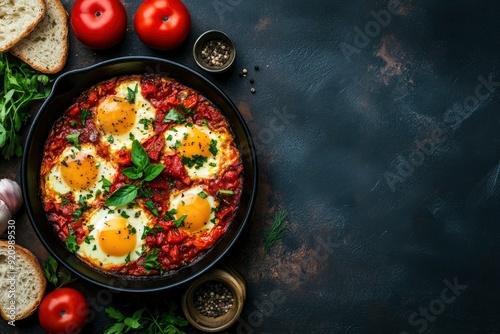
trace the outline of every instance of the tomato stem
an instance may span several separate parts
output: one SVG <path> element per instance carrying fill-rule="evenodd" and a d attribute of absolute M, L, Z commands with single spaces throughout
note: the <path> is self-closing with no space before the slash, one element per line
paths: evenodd
<path fill-rule="evenodd" d="M 65 310 L 61 310 L 60 313 L 61 317 L 62 316 L 66 315 L 66 311 Z"/>
<path fill-rule="evenodd" d="M 102 14 L 102 12 L 101 11 L 97 11 L 95 14 L 95 15 L 98 19 Z"/>
<path fill-rule="evenodd" d="M 170 19 L 168 18 L 170 17 L 167 16 L 163 17 L 162 21 L 165 22 L 166 22 Z"/>

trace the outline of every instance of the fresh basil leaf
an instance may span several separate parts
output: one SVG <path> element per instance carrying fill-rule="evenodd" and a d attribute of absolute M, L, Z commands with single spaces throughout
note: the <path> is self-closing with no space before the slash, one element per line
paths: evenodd
<path fill-rule="evenodd" d="M 134 140 L 132 144 L 131 157 L 132 163 L 136 166 L 139 171 L 144 171 L 144 170 L 150 163 L 149 157 L 146 151 L 140 143 L 139 141 L 135 140 Z"/>
<path fill-rule="evenodd" d="M 144 181 L 148 182 L 153 180 L 154 179 L 163 171 L 166 166 L 162 164 L 154 164 L 146 167 L 144 172 L 145 176 Z"/>
<path fill-rule="evenodd" d="M 136 198 L 138 191 L 138 187 L 131 184 L 127 184 L 122 186 L 114 192 L 111 195 L 105 202 L 106 205 L 111 206 L 122 206 L 128 204 Z"/>
<path fill-rule="evenodd" d="M 141 178 L 143 176 L 143 172 L 142 171 L 138 171 L 136 167 L 127 167 L 122 170 L 122 174 L 133 180 Z"/>

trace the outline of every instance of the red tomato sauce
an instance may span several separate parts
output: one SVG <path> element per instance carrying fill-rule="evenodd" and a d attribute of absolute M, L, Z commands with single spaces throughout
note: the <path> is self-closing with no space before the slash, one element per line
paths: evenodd
<path fill-rule="evenodd" d="M 95 85 L 78 97 L 55 124 L 45 144 L 45 152 L 40 173 L 41 196 L 48 219 L 63 242 L 67 244 L 70 236 L 74 236 L 77 245 L 81 245 L 88 238 L 89 230 L 84 228 L 85 220 L 93 209 L 104 207 L 106 199 L 116 190 L 126 184 L 138 184 L 138 180 L 131 180 L 121 172 L 132 165 L 130 148 L 123 148 L 112 154 L 96 122 L 97 108 L 99 103 L 111 95 L 116 94 L 116 87 L 127 80 L 133 79 L 140 80 L 141 95 L 154 107 L 156 112 L 152 125 L 154 132 L 151 136 L 141 143 L 152 163 L 166 165 L 160 175 L 151 181 L 141 183 L 142 189 L 147 189 L 137 197 L 143 211 L 147 211 L 153 231 L 143 237 L 144 244 L 149 251 L 156 250 L 159 267 L 148 269 L 144 264 L 148 251 L 144 252 L 139 259 L 107 268 L 109 272 L 131 275 L 150 275 L 161 274 L 188 265 L 209 249 L 223 236 L 236 214 L 241 196 L 244 172 L 240 155 L 233 138 L 230 146 L 234 148 L 231 163 L 213 177 L 195 180 L 191 179 L 179 154 L 165 152 L 165 141 L 164 132 L 177 124 L 163 121 L 171 108 L 177 108 L 181 105 L 192 112 L 184 115 L 186 123 L 208 126 L 212 130 L 229 129 L 228 122 L 214 104 L 196 91 L 164 76 L 149 74 L 151 75 L 115 78 Z M 60 161 L 60 156 L 66 148 L 75 144 L 68 142 L 67 136 L 79 132 L 78 141 L 79 145 L 92 144 L 100 158 L 112 161 L 118 169 L 118 173 L 109 186 L 99 190 L 94 203 L 85 207 L 71 191 L 65 194 L 58 194 L 55 199 L 47 189 L 46 177 Z M 219 203 L 215 215 L 217 223 L 212 229 L 193 234 L 189 234 L 175 225 L 172 217 L 168 215 L 169 207 L 168 199 L 171 193 L 190 188 L 195 185 L 202 185 L 208 194 L 217 198 Z M 82 116 L 89 112 L 88 117 L 82 122 Z"/>

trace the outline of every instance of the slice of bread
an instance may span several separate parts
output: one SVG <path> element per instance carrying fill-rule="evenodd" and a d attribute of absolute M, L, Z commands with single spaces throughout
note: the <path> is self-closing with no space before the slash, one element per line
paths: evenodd
<path fill-rule="evenodd" d="M 2 292 L 0 295 L 0 314 L 6 321 L 20 320 L 25 318 L 34 313 L 42 300 L 45 292 L 47 282 L 44 273 L 43 269 L 35 256 L 28 250 L 18 245 L 15 245 L 15 256 L 12 254 L 7 241 L 0 240 L 0 289 Z M 15 305 L 15 312 L 8 309 Z"/>
<path fill-rule="evenodd" d="M 59 0 L 46 0 L 46 13 L 45 17 L 35 28 L 30 34 L 20 41 L 10 49 L 10 53 L 19 58 L 35 69 L 43 73 L 50 74 L 56 73 L 62 70 L 66 63 L 68 52 L 68 16 L 65 9 Z"/>
<path fill-rule="evenodd" d="M 43 18 L 45 14 L 46 8 L 44 0 L 0 0 L 0 53 L 8 50 L 20 40 L 29 34 Z"/>

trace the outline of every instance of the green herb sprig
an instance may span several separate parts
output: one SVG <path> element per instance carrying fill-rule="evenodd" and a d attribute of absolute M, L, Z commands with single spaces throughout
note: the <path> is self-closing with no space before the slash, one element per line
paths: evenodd
<path fill-rule="evenodd" d="M 282 234 L 288 225 L 284 221 L 287 212 L 281 211 L 275 215 L 273 223 L 269 229 L 265 230 L 264 235 L 264 255 L 268 254 L 273 246 L 282 240 Z"/>
<path fill-rule="evenodd" d="M 132 144 L 131 157 L 133 165 L 122 170 L 122 174 L 133 180 L 140 180 L 137 185 L 131 184 L 123 185 L 112 193 L 105 202 L 106 205 L 111 206 L 123 206 L 133 201 L 137 196 L 144 182 L 148 182 L 154 179 L 162 172 L 166 165 L 156 164 L 151 164 L 149 157 L 146 151 L 138 141 L 134 140 Z"/>
<path fill-rule="evenodd" d="M 53 257 L 49 255 L 47 259 L 45 260 L 43 268 L 44 268 L 44 273 L 48 281 L 53 284 L 56 289 L 68 284 L 76 280 L 76 278 L 73 278 L 70 272 L 63 269 L 59 269 L 59 265 L 57 261 Z"/>
<path fill-rule="evenodd" d="M 44 99 L 50 94 L 50 88 L 48 85 L 51 81 L 48 76 L 36 71 L 20 60 L 11 56 L 7 53 L 0 53 L 0 147 L 2 155 L 7 160 L 14 156 L 20 157 L 22 154 L 22 138 L 19 134 L 22 126 L 30 116 L 29 111 L 29 105 L 31 101 Z"/>
<path fill-rule="evenodd" d="M 174 302 L 170 300 L 167 307 L 155 307 L 152 311 L 145 305 L 136 310 L 131 316 L 127 316 L 118 310 L 112 307 L 108 307 L 104 310 L 112 320 L 113 318 L 116 322 L 108 327 L 103 334 L 135 333 L 152 334 L 186 334 L 180 328 L 184 327 L 188 325 L 188 321 L 183 317 L 175 314 L 176 306 Z"/>

